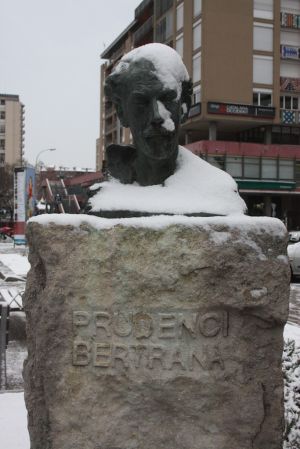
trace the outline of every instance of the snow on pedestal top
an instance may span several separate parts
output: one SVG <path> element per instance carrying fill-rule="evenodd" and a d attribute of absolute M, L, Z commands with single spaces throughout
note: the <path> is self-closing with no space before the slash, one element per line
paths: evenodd
<path fill-rule="evenodd" d="M 238 193 L 236 183 L 230 175 L 206 162 L 183 147 L 179 147 L 179 151 L 175 173 L 165 180 L 164 185 L 141 186 L 137 184 L 122 184 L 115 179 L 99 184 L 100 190 L 95 196 L 90 199 L 91 213 L 95 213 L 101 210 L 121 210 L 138 211 L 150 213 L 171 214 L 196 214 L 203 213 L 219 215 L 243 214 L 246 210 L 246 205 Z"/>

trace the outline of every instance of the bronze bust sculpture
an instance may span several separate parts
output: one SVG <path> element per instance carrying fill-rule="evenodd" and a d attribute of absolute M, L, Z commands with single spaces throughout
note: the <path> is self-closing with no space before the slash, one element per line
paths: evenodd
<path fill-rule="evenodd" d="M 191 103 L 192 83 L 180 57 L 172 48 L 159 44 L 150 44 L 132 51 L 124 57 L 114 71 L 106 80 L 105 89 L 106 98 L 113 102 L 122 126 L 130 128 L 133 138 L 133 146 L 109 145 L 106 150 L 108 172 L 123 183 L 131 183 L 136 182 L 143 186 L 163 183 L 164 180 L 174 173 L 178 151 L 178 140 L 179 126 L 187 117 Z M 148 58 L 146 57 L 152 51 L 155 56 Z M 171 63 L 166 59 L 165 55 L 172 59 Z"/>

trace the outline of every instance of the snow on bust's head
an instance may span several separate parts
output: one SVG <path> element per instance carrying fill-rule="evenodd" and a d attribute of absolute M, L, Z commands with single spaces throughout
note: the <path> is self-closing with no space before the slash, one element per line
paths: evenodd
<path fill-rule="evenodd" d="M 132 62 L 136 62 L 140 59 L 145 59 L 151 61 L 155 68 L 154 72 L 165 88 L 169 88 L 177 90 L 177 99 L 180 99 L 182 87 L 182 82 L 189 81 L 190 77 L 180 55 L 172 48 L 164 44 L 156 43 L 152 43 L 134 49 L 122 57 L 118 65 L 115 67 L 114 72 L 117 73 L 123 72 L 127 70 Z"/>

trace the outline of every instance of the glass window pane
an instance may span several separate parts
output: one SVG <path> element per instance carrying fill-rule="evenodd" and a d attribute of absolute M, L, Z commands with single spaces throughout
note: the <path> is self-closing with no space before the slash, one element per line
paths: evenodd
<path fill-rule="evenodd" d="M 244 161 L 244 176 L 247 178 L 252 178 L 256 179 L 259 178 L 260 173 L 259 172 L 259 158 L 245 158 Z"/>
<path fill-rule="evenodd" d="M 166 40 L 170 38 L 172 36 L 173 32 L 173 12 L 171 11 L 169 11 L 166 16 Z"/>
<path fill-rule="evenodd" d="M 286 179 L 293 180 L 294 178 L 294 161 L 290 160 L 279 160 L 279 179 Z"/>
<path fill-rule="evenodd" d="M 195 83 L 201 80 L 201 54 L 199 53 L 193 57 L 193 82 Z"/>
<path fill-rule="evenodd" d="M 294 110 L 298 110 L 298 106 L 299 100 L 298 102 L 298 97 L 293 97 L 293 108 Z"/>
<path fill-rule="evenodd" d="M 231 176 L 236 177 L 241 177 L 242 175 L 242 158 L 240 157 L 227 157 L 226 162 L 226 170 Z"/>
<path fill-rule="evenodd" d="M 195 50 L 201 47 L 201 23 L 199 23 L 199 24 L 193 27 L 193 50 Z"/>
<path fill-rule="evenodd" d="M 177 22 L 176 20 L 177 31 L 181 29 L 183 26 L 183 13 L 184 15 L 183 7 L 183 3 L 181 3 L 177 8 L 177 15 L 176 13 Z"/>
<path fill-rule="evenodd" d="M 262 93 L 261 91 L 260 96 L 260 105 L 263 106 L 268 106 L 266 107 L 272 106 L 272 95 L 267 93 Z"/>
<path fill-rule="evenodd" d="M 193 91 L 193 95 L 192 100 L 193 104 L 199 103 L 201 100 L 201 87 L 199 86 L 195 86 L 197 87 L 194 87 Z"/>
<path fill-rule="evenodd" d="M 181 55 L 179 56 L 183 57 L 183 35 L 182 35 L 176 38 L 176 51 Z"/>
<path fill-rule="evenodd" d="M 275 159 L 266 158 L 262 158 L 262 179 L 277 179 L 277 160 Z"/>
<path fill-rule="evenodd" d="M 283 109 L 284 107 L 284 101 L 283 103 L 284 97 L 282 96 L 280 96 L 280 108 Z"/>
<path fill-rule="evenodd" d="M 254 92 L 253 95 L 253 105 L 259 105 L 259 97 L 258 93 Z"/>
<path fill-rule="evenodd" d="M 201 13 L 202 5 L 202 1 L 200 0 L 194 0 L 194 6 L 193 4 L 194 8 L 193 13 L 194 13 L 194 17 L 196 17 Z"/>
<path fill-rule="evenodd" d="M 291 96 L 285 96 L 285 109 L 291 109 Z"/>

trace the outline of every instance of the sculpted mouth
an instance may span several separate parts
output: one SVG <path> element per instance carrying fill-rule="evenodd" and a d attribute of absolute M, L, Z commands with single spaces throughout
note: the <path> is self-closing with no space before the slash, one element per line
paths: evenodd
<path fill-rule="evenodd" d="M 148 140 L 149 139 L 160 138 L 167 139 L 165 138 L 170 138 L 170 139 L 174 136 L 175 132 L 171 132 L 164 129 L 160 129 L 159 131 L 154 130 L 152 131 L 147 131 L 144 133 L 144 137 Z"/>

